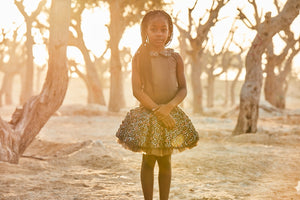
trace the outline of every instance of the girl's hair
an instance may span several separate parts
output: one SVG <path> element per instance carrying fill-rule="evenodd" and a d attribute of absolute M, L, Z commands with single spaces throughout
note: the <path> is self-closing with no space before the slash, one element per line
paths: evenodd
<path fill-rule="evenodd" d="M 151 62 L 150 57 L 149 46 L 147 42 L 147 30 L 149 23 L 150 20 L 157 16 L 161 16 L 165 17 L 168 23 L 169 36 L 168 37 L 165 43 L 165 46 L 169 44 L 171 42 L 173 35 L 173 25 L 172 20 L 169 14 L 162 10 L 152 10 L 154 11 L 149 11 L 143 18 L 142 20 L 140 30 L 141 28 L 141 33 L 142 43 L 138 49 L 136 54 L 137 58 L 137 63 L 139 66 L 140 70 L 140 74 L 143 82 L 145 82 L 147 78 L 150 82 L 152 82 L 151 73 L 152 75 L 151 68 Z"/>

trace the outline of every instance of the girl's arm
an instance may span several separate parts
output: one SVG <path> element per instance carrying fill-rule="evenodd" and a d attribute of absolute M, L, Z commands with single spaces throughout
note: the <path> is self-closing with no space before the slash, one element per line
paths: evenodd
<path fill-rule="evenodd" d="M 171 109 L 171 110 L 175 107 L 179 105 L 185 98 L 187 94 L 186 81 L 184 71 L 184 65 L 183 61 L 181 57 L 178 53 L 176 53 L 177 65 L 177 73 L 178 87 L 178 91 L 176 95 L 167 105 L 172 108 Z"/>
<path fill-rule="evenodd" d="M 142 90 L 142 86 L 141 79 L 139 71 L 140 69 L 138 65 L 137 64 L 137 58 L 135 55 L 132 61 L 132 84 L 133 94 L 140 103 L 146 108 L 150 110 L 152 110 L 158 108 L 158 105 Z"/>

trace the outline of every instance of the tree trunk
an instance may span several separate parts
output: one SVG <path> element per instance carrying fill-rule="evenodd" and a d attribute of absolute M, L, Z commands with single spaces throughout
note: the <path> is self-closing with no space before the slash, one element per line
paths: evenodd
<path fill-rule="evenodd" d="M 213 71 L 213 66 L 211 67 L 212 69 L 208 69 L 208 71 L 207 76 L 208 74 L 207 81 L 207 107 L 210 108 L 214 106 L 214 80 L 215 82 L 214 78 Z"/>
<path fill-rule="evenodd" d="M 199 58 L 197 56 L 193 56 L 192 58 L 191 71 L 191 82 L 193 94 L 193 112 L 196 113 L 203 113 L 202 96 L 202 88 L 201 77 L 202 71 L 201 66 L 199 60 L 198 62 Z"/>
<path fill-rule="evenodd" d="M 3 78 L 0 94 L 0 98 L 2 98 L 2 96 L 4 96 L 4 100 L 3 105 L 11 105 L 12 103 L 12 93 L 13 79 L 15 74 L 13 73 L 8 73 L 10 72 L 6 73 L 5 74 Z"/>
<path fill-rule="evenodd" d="M 61 105 L 65 96 L 68 84 L 68 69 L 66 65 L 66 49 L 68 41 L 68 32 L 70 17 L 71 0 L 52 0 L 52 4 L 50 16 L 50 32 L 49 55 L 49 59 L 47 76 L 42 91 L 38 96 L 32 97 L 24 104 L 22 109 L 16 109 L 12 117 L 12 119 L 9 124 L 0 118 L 0 160 L 12 163 L 18 163 L 19 158 L 51 116 Z"/>
<path fill-rule="evenodd" d="M 229 82 L 228 77 L 228 73 L 226 70 L 225 74 L 225 78 L 224 89 L 225 90 L 224 93 L 224 101 L 223 105 L 226 106 L 228 105 L 229 91 Z"/>
<path fill-rule="evenodd" d="M 81 51 L 83 55 L 85 61 L 86 67 L 87 78 L 88 96 L 88 103 L 98 104 L 102 105 L 106 105 L 104 96 L 103 91 L 103 87 L 99 78 L 95 65 L 96 64 L 92 62 L 88 51 L 84 43 L 80 43 L 81 45 L 79 48 Z"/>
<path fill-rule="evenodd" d="M 123 33 L 124 25 L 122 19 L 120 8 L 120 4 L 119 0 L 115 0 L 110 2 L 110 11 L 111 21 L 109 26 L 110 38 L 111 36 L 110 45 L 111 52 L 110 73 L 111 74 L 110 81 L 110 94 L 109 105 L 108 107 L 109 111 L 118 112 L 121 108 L 125 106 L 125 102 L 123 86 L 122 68 L 120 60 L 119 49 L 119 43 Z"/>
<path fill-rule="evenodd" d="M 286 80 L 284 79 L 281 80 L 280 77 L 276 76 L 273 71 L 268 71 L 267 74 L 265 81 L 264 92 L 266 100 L 273 105 L 278 108 L 283 109 L 285 108 L 285 89 L 287 86 Z"/>
<path fill-rule="evenodd" d="M 24 83 L 22 86 L 20 101 L 20 104 L 22 104 L 28 100 L 33 94 L 33 81 L 34 73 L 33 54 L 33 50 L 32 48 L 34 43 L 33 40 L 32 31 L 31 33 L 32 26 L 32 22 L 29 17 L 29 19 L 26 20 L 26 29 L 27 27 L 26 36 L 26 40 L 25 44 L 26 48 L 26 57 L 27 55 L 26 67 L 24 76 Z"/>
<path fill-rule="evenodd" d="M 299 14 L 300 2 L 299 0 L 288 0 L 283 9 L 276 17 L 266 17 L 265 21 L 261 24 L 259 26 L 257 30 L 257 34 L 252 43 L 252 45 L 246 56 L 246 76 L 244 84 L 243 84 L 240 96 L 240 110 L 238 118 L 237 124 L 233 132 L 234 135 L 246 133 L 255 133 L 257 130 L 257 124 L 259 112 L 258 107 L 259 107 L 259 103 L 262 84 L 262 69 L 261 65 L 262 55 L 264 53 L 267 46 L 271 41 L 273 36 L 281 30 L 286 28 L 290 26 L 290 25 L 297 16 Z"/>
<path fill-rule="evenodd" d="M 266 74 L 267 74 L 265 82 L 264 91 L 265 99 L 270 103 L 276 107 L 281 109 L 285 109 L 285 104 L 286 94 L 288 86 L 288 82 L 287 78 L 291 71 L 292 67 L 292 63 L 293 59 L 297 54 L 300 50 L 300 48 L 296 49 L 291 47 L 292 51 L 293 52 L 289 55 L 287 59 L 286 59 L 287 55 L 287 51 L 288 52 L 290 48 L 286 48 L 286 53 L 279 56 L 269 56 L 267 57 L 268 61 L 266 65 Z M 281 59 L 286 61 L 282 71 L 281 69 L 278 75 L 276 75 L 274 71 L 275 71 L 276 61 L 281 61 Z M 282 62 L 279 63 L 282 64 Z"/>
<path fill-rule="evenodd" d="M 242 71 L 242 67 L 240 67 L 239 69 L 238 67 L 238 72 L 235 77 L 231 85 L 230 91 L 231 99 L 231 106 L 235 105 L 236 101 L 235 98 L 236 100 L 235 95 L 235 91 L 236 85 L 238 81 L 238 79 Z"/>

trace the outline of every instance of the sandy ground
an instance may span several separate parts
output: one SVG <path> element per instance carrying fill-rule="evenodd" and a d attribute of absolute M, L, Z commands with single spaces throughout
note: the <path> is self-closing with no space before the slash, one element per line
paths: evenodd
<path fill-rule="evenodd" d="M 107 112 L 103 107 L 65 103 L 61 108 L 58 115 L 52 117 L 24 154 L 18 165 L 0 162 L 0 199 L 15 200 L 24 199 L 35 200 L 46 199 L 79 200 L 83 199 L 120 200 L 136 200 L 143 199 L 140 183 L 140 170 L 141 154 L 131 152 L 122 148 L 116 141 L 115 134 L 127 111 L 116 114 Z M 262 111 L 258 126 L 260 130 L 255 134 L 249 134 L 232 137 L 231 133 L 236 123 L 236 114 L 226 118 L 221 118 L 217 116 L 207 116 L 189 115 L 200 135 L 200 140 L 197 147 L 172 156 L 173 172 L 170 199 L 175 200 L 223 200 L 244 199 L 265 200 L 300 199 L 300 110 L 293 109 L 283 114 L 269 114 Z M 13 110 L 12 106 L 0 108 L 2 118 L 8 118 Z M 154 199 L 158 199 L 157 167 L 155 171 Z"/>

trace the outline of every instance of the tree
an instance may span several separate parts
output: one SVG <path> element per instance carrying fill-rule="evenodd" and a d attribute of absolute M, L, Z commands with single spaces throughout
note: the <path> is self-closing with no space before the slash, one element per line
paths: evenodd
<path fill-rule="evenodd" d="M 84 40 L 83 33 L 81 27 L 82 18 L 82 14 L 85 8 L 91 6 L 91 7 L 96 6 L 97 0 L 84 0 L 76 1 L 72 1 L 72 6 L 71 23 L 70 25 L 73 31 L 70 34 L 69 45 L 77 47 L 81 52 L 83 56 L 85 63 L 86 70 L 86 74 L 84 74 L 78 70 L 76 72 L 81 73 L 79 77 L 83 79 L 87 87 L 88 93 L 88 103 L 93 103 L 95 104 L 106 105 L 103 92 L 103 87 L 100 80 L 96 67 L 95 62 L 93 62 L 91 56 L 90 52 L 86 46 Z"/>
<path fill-rule="evenodd" d="M 266 77 L 264 87 L 264 91 L 265 99 L 274 106 L 278 108 L 285 108 L 285 96 L 288 86 L 288 76 L 291 71 L 291 66 L 285 65 L 285 61 L 292 60 L 298 52 L 297 47 L 296 49 L 298 39 L 295 39 L 293 33 L 290 29 L 290 26 L 285 29 L 278 33 L 278 34 L 286 44 L 281 53 L 278 55 L 275 54 L 273 49 L 274 45 L 274 41 L 271 41 L 266 49 L 265 53 L 266 57 L 266 62 L 264 72 L 266 73 Z M 255 23 L 251 22 L 251 20 L 239 9 L 240 15 L 239 13 L 240 18 L 248 28 L 257 31 L 258 26 L 262 21 L 262 14 L 258 14 L 258 7 L 255 0 L 249 2 L 254 9 Z M 274 4 L 277 9 L 278 14 L 280 11 L 280 7 L 278 4 L 278 0 L 274 0 Z"/>
<path fill-rule="evenodd" d="M 34 42 L 32 34 L 32 25 L 38 15 L 46 3 L 46 0 L 44 0 L 40 1 L 38 6 L 36 10 L 29 15 L 27 13 L 23 4 L 25 0 L 17 1 L 19 0 L 14 0 L 16 6 L 23 16 L 26 24 L 26 40 L 25 44 L 26 48 L 27 61 L 26 68 L 24 76 L 24 83 L 22 86 L 20 101 L 21 104 L 28 100 L 29 98 L 33 93 L 33 81 L 34 71 L 33 56 L 33 52 L 32 50 Z"/>
<path fill-rule="evenodd" d="M 244 66 L 244 59 L 242 59 L 242 55 L 245 50 L 245 48 L 241 46 L 242 45 L 236 42 L 237 41 L 232 40 L 233 43 L 239 48 L 239 52 L 235 53 L 236 52 L 226 51 L 222 56 L 222 65 L 223 65 L 225 69 L 237 69 L 237 72 L 233 80 L 232 81 L 230 88 L 230 102 L 231 106 L 235 105 L 235 89 L 239 78 L 241 73 Z M 225 98 L 224 105 L 227 105 L 228 99 L 228 91 L 227 86 L 228 84 L 226 80 Z M 235 32 L 235 30 L 232 31 Z M 227 75 L 226 78 L 227 80 Z"/>
<path fill-rule="evenodd" d="M 233 132 L 234 135 L 246 133 L 255 133 L 257 130 L 257 122 L 259 114 L 259 105 L 260 95 L 262 84 L 262 56 L 271 41 L 273 36 L 280 31 L 287 29 L 296 17 L 298 16 L 300 7 L 300 0 L 288 0 L 285 5 L 281 12 L 275 17 L 271 17 L 270 13 L 266 13 L 264 22 L 258 25 L 257 29 L 257 33 L 247 54 L 246 59 L 246 74 L 245 81 L 242 87 L 240 95 L 240 109 L 237 123 L 235 128 Z"/>
<path fill-rule="evenodd" d="M 231 57 L 230 59 L 229 66 L 228 64 L 227 68 L 231 67 L 236 69 L 238 70 L 234 79 L 232 82 L 230 89 L 230 98 L 231 106 L 235 105 L 235 90 L 238 79 L 241 73 L 244 66 L 244 63 L 241 54 L 242 54 L 244 50 L 241 47 L 241 51 L 237 54 L 233 54 L 229 56 Z"/>
<path fill-rule="evenodd" d="M 0 118 L 0 161 L 4 161 L 12 163 L 18 163 L 19 158 L 51 116 L 60 106 L 62 104 L 68 85 L 68 69 L 66 65 L 66 49 L 68 42 L 68 31 L 70 20 L 70 0 L 52 0 L 52 3 L 50 17 L 50 31 L 49 54 L 49 58 L 47 76 L 41 92 L 38 96 L 31 97 L 20 109 L 16 109 L 9 123 Z"/>
<path fill-rule="evenodd" d="M 202 90 L 201 75 L 203 71 L 203 66 L 201 62 L 201 57 L 205 48 L 206 42 L 207 44 L 208 34 L 210 30 L 218 21 L 218 17 L 220 9 L 227 4 L 230 0 L 213 0 L 211 7 L 207 13 L 210 16 L 206 17 L 200 18 L 198 23 L 196 24 L 192 18 L 192 14 L 199 0 L 196 0 L 194 6 L 188 10 L 188 31 L 178 25 L 178 19 L 175 18 L 175 24 L 179 31 L 181 35 L 185 37 L 189 41 L 191 50 L 187 52 L 187 53 L 191 60 L 191 77 L 192 81 L 193 101 L 193 113 L 203 113 L 202 96 Z M 194 30 L 196 30 L 196 36 L 193 36 Z M 206 18 L 207 20 L 205 23 L 203 22 Z"/>
<path fill-rule="evenodd" d="M 0 71 L 4 73 L 4 74 L 0 91 L 0 106 L 3 104 L 7 105 L 11 105 L 13 102 L 12 96 L 13 86 L 13 80 L 16 74 L 20 74 L 22 70 L 24 70 L 25 66 L 24 45 L 22 42 L 18 42 L 17 39 L 17 35 L 18 29 L 17 29 L 13 31 L 13 35 L 12 39 L 6 38 L 7 33 L 2 32 L 2 37 L 3 39 L 0 45 Z M 8 60 L 4 60 L 5 56 L 6 57 L 10 58 Z M 2 103 L 2 97 L 4 97 L 3 100 L 4 100 Z"/>
<path fill-rule="evenodd" d="M 266 75 L 264 90 L 265 99 L 270 103 L 276 107 L 281 109 L 285 109 L 285 104 L 286 94 L 288 87 L 288 76 L 290 75 L 292 67 L 292 60 L 297 54 L 300 50 L 300 37 L 297 39 L 294 38 L 294 33 L 290 29 L 290 27 L 285 27 L 287 28 L 282 31 L 285 34 L 282 36 L 280 35 L 283 40 L 286 44 L 286 45 L 280 54 L 278 55 L 275 54 L 273 48 L 273 43 L 270 43 L 266 51 L 266 59 L 267 61 L 265 69 Z M 277 0 L 274 1 L 274 2 L 278 12 L 280 12 L 280 8 L 278 4 Z M 296 47 L 298 42 L 298 48 Z"/>
<path fill-rule="evenodd" d="M 228 65 L 223 65 L 222 61 L 224 60 L 222 58 L 228 50 L 231 43 L 232 43 L 234 34 L 233 25 L 230 31 L 230 32 L 225 40 L 221 49 L 219 52 L 216 52 L 216 48 L 213 40 L 214 40 L 213 36 L 212 34 L 210 39 L 212 44 L 211 46 L 211 50 L 204 53 L 203 59 L 201 60 L 206 60 L 205 65 L 205 69 L 207 76 L 207 107 L 213 107 L 214 105 L 214 89 L 215 79 L 227 71 L 228 67 Z M 221 69 L 221 72 L 217 72 L 218 69 Z M 225 90 L 226 92 L 226 87 Z"/>
<path fill-rule="evenodd" d="M 291 72 L 292 66 L 292 59 L 296 56 L 300 49 L 295 47 L 297 42 L 300 42 L 300 38 L 296 41 L 293 37 L 287 40 L 286 46 L 280 55 L 276 55 L 273 50 L 273 45 L 272 43 L 268 46 L 266 51 L 267 61 L 265 69 L 266 75 L 264 90 L 265 99 L 270 103 L 276 107 L 281 109 L 285 109 L 285 98 L 288 87 L 288 81 L 287 79 Z M 293 36 L 292 32 L 289 34 Z"/>

